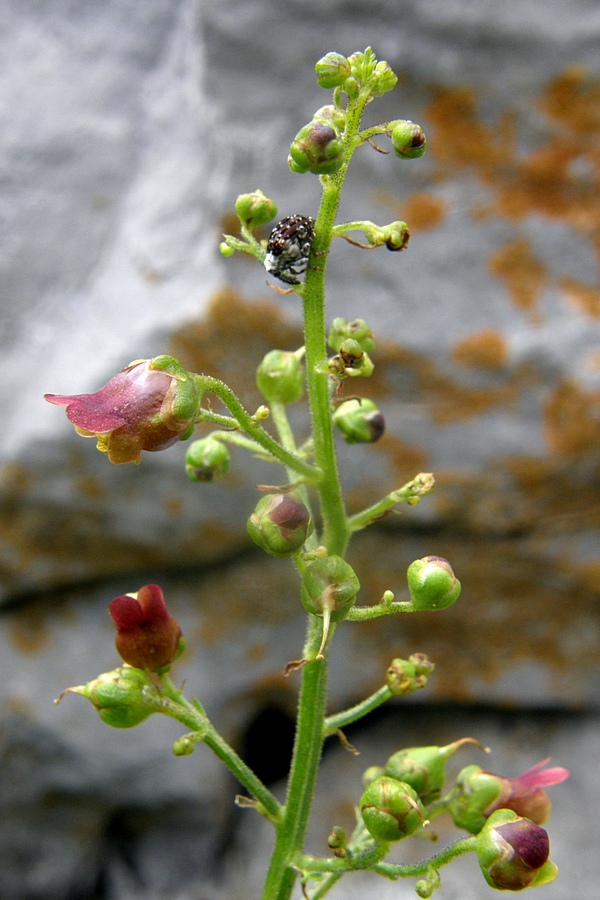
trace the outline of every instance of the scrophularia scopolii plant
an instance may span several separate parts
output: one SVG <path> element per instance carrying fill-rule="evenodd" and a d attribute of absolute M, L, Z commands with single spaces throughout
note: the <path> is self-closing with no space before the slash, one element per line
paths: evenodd
<path fill-rule="evenodd" d="M 189 700 L 171 679 L 168 671 L 185 647 L 180 628 L 168 611 L 161 587 L 149 584 L 113 600 L 108 609 L 117 629 L 116 646 L 124 664 L 86 684 L 64 690 L 87 697 L 107 724 L 123 728 L 136 726 L 155 712 L 172 717 L 188 730 L 173 745 L 174 754 L 187 757 L 202 742 L 229 767 L 248 795 L 237 800 L 272 822 L 276 838 L 262 893 L 263 900 L 289 900 L 300 879 L 304 898 L 319 900 L 345 875 L 362 869 L 390 879 L 415 878 L 416 895 L 428 898 L 441 884 L 440 870 L 459 855 L 474 851 L 487 884 L 500 890 L 516 891 L 550 882 L 557 876 L 544 827 L 551 805 L 545 789 L 568 776 L 564 768 L 544 769 L 548 759 L 516 778 L 495 775 L 474 764 L 466 767 L 446 790 L 448 759 L 461 747 L 479 742 L 465 737 L 443 747 L 427 746 L 401 749 L 364 773 L 361 797 L 357 792 L 357 825 L 350 835 L 335 826 L 320 857 L 306 854 L 304 847 L 323 741 L 391 698 L 423 689 L 435 665 L 421 652 L 391 660 L 378 691 L 350 709 L 326 715 L 328 659 L 336 628 L 391 614 L 442 610 L 457 601 L 462 587 L 447 560 L 434 554 L 415 561 L 408 567 L 406 596 L 397 600 L 392 590 L 359 603 L 360 579 L 345 558 L 350 538 L 400 504 L 415 505 L 434 489 L 434 476 L 424 472 L 359 512 L 347 513 L 339 477 L 335 435 L 350 444 L 377 442 L 386 428 L 383 415 L 370 398 L 357 395 L 357 384 L 373 372 L 374 335 L 365 320 L 336 318 L 327 333 L 324 289 L 327 261 L 333 239 L 344 239 L 357 248 L 405 251 L 411 234 L 407 224 L 397 221 L 383 226 L 364 220 L 335 223 L 341 192 L 353 152 L 387 136 L 394 155 L 402 160 L 419 159 L 428 144 L 420 125 L 400 119 L 361 129 L 361 119 L 367 104 L 395 87 L 397 75 L 369 49 L 348 56 L 331 52 L 316 63 L 317 84 L 333 92 L 330 103 L 319 108 L 292 140 L 288 160 L 292 173 L 317 175 L 323 195 L 316 216 L 297 212 L 272 225 L 268 240 L 259 240 L 254 231 L 277 218 L 277 205 L 259 190 L 239 195 L 234 205 L 240 222 L 240 236 L 225 235 L 220 248 L 225 258 L 239 252 L 252 256 L 283 286 L 275 290 L 302 300 L 304 314 L 304 345 L 296 351 L 272 349 L 258 365 L 257 384 L 267 404 L 251 415 L 228 386 L 212 376 L 187 371 L 169 355 L 132 362 L 94 394 L 46 395 L 47 401 L 62 406 L 79 434 L 93 438 L 112 463 L 141 462 L 143 451 L 160 451 L 191 437 L 198 423 L 213 425 L 210 433 L 189 443 L 185 471 L 193 483 L 211 482 L 225 475 L 232 463 L 228 443 L 285 467 L 284 485 L 262 496 L 247 522 L 250 538 L 271 555 L 292 561 L 299 575 L 299 599 L 307 614 L 307 632 L 300 658 L 285 662 L 285 672 L 301 679 L 294 752 L 285 803 L 280 803 L 215 729 L 198 699 Z M 419 863 L 404 864 L 385 862 L 392 844 L 427 830 L 430 820 L 445 812 L 468 836 Z M 296 440 L 286 409 L 307 394 L 313 430 L 308 439 Z M 229 414 L 216 413 L 204 395 L 217 395 Z M 343 395 L 348 378 L 353 391 Z M 273 429 L 263 427 L 269 416 Z"/>

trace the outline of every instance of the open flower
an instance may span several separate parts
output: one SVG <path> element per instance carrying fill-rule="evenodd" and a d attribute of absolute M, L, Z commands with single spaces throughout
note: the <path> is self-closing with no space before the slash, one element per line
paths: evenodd
<path fill-rule="evenodd" d="M 456 825 L 472 833 L 478 833 L 484 825 L 487 818 L 495 811 L 501 809 L 508 809 L 519 815 L 524 816 L 539 826 L 547 820 L 551 809 L 551 800 L 543 788 L 563 781 L 569 776 L 569 771 L 561 766 L 543 770 L 550 759 L 545 759 L 522 774 L 514 778 L 508 778 L 488 772 L 476 765 L 466 767 L 459 773 L 456 783 L 449 796 L 447 807 Z"/>
<path fill-rule="evenodd" d="M 117 628 L 116 647 L 123 660 L 130 665 L 137 668 L 155 671 L 169 665 L 183 652 L 184 644 L 180 626 L 168 612 L 162 589 L 157 585 L 145 585 L 135 594 L 130 594 L 118 597 L 109 605 L 109 612 Z"/>
<path fill-rule="evenodd" d="M 195 380 L 173 357 L 163 355 L 149 360 L 138 360 L 131 363 L 94 394 L 64 395 L 46 394 L 45 399 L 50 403 L 66 406 L 67 417 L 74 424 L 76 432 L 85 437 L 96 437 L 98 449 L 107 454 L 111 463 L 141 462 L 141 450 L 156 451 L 167 448 L 178 440 L 189 437 L 195 423 L 201 396 Z"/>
<path fill-rule="evenodd" d="M 499 810 L 492 814 L 476 839 L 476 850 L 480 866 L 486 880 L 490 886 L 499 890 L 517 891 L 549 883 L 555 879 L 558 871 L 556 865 L 549 860 L 550 845 L 547 832 L 538 825 L 507 810 Z"/>

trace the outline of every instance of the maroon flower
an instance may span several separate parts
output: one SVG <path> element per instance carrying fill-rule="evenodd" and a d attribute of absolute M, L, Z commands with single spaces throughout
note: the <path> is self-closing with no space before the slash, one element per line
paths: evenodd
<path fill-rule="evenodd" d="M 557 876 L 557 867 L 549 860 L 550 846 L 547 831 L 528 819 L 519 817 L 514 812 L 502 809 L 492 814 L 476 839 L 476 850 L 481 869 L 488 884 L 494 888 L 501 890 L 517 891 L 551 882 Z"/>
<path fill-rule="evenodd" d="M 560 767 L 555 767 L 543 770 L 551 758 L 546 758 L 525 772 L 514 778 L 504 780 L 508 782 L 509 789 L 502 803 L 495 802 L 494 808 L 507 808 L 539 825 L 547 821 L 551 808 L 551 800 L 543 788 L 563 782 L 570 774 L 566 768 Z"/>
<path fill-rule="evenodd" d="M 549 796 L 543 788 L 561 782 L 567 778 L 570 773 L 565 768 L 559 767 L 542 770 L 550 759 L 545 759 L 524 773 L 514 778 L 508 778 L 488 772 L 475 764 L 462 769 L 448 798 L 447 808 L 457 826 L 475 834 L 480 831 L 491 814 L 500 809 L 508 809 L 540 825 L 546 821 L 550 813 L 551 803 Z"/>
<path fill-rule="evenodd" d="M 188 437 L 196 420 L 200 397 L 196 382 L 178 361 L 168 356 L 161 356 L 154 359 L 134 361 L 94 394 L 66 395 L 45 394 L 45 399 L 50 403 L 66 406 L 67 417 L 74 424 L 76 432 L 85 437 L 96 437 L 98 449 L 106 453 L 112 463 L 141 462 L 141 450 L 156 451 L 167 448 L 178 440 Z"/>
<path fill-rule="evenodd" d="M 109 612 L 117 628 L 116 647 L 123 660 L 130 665 L 142 669 L 156 671 L 172 663 L 183 650 L 183 640 L 180 626 L 168 613 L 162 589 L 156 585 L 147 585 L 139 589 L 136 595 L 126 595 L 118 597 L 109 605 Z"/>

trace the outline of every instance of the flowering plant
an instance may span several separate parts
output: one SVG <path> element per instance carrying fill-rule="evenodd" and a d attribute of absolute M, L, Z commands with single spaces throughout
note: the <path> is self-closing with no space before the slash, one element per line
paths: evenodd
<path fill-rule="evenodd" d="M 257 383 L 266 403 L 251 415 L 227 385 L 209 375 L 188 372 L 169 356 L 132 362 L 95 394 L 45 395 L 49 402 L 66 407 L 67 416 L 81 435 L 93 437 L 112 463 L 140 462 L 142 451 L 159 451 L 190 437 L 197 423 L 210 423 L 214 430 L 189 444 L 185 469 L 192 482 L 219 479 L 230 467 L 229 443 L 285 467 L 284 485 L 269 487 L 248 519 L 248 536 L 270 555 L 292 561 L 298 573 L 299 599 L 307 614 L 307 634 L 299 658 L 286 663 L 285 675 L 298 671 L 301 678 L 294 751 L 285 801 L 282 805 L 212 725 L 202 704 L 176 687 L 168 671 L 184 648 L 180 627 L 169 614 L 161 588 L 152 584 L 113 600 L 108 609 L 117 628 L 116 646 L 124 665 L 68 692 L 86 696 L 109 725 L 132 728 L 156 712 L 172 717 L 188 730 L 173 743 L 176 756 L 187 756 L 202 742 L 228 766 L 248 794 L 237 800 L 269 820 L 275 828 L 275 842 L 262 900 L 289 900 L 299 878 L 304 898 L 319 900 L 345 875 L 363 869 L 388 878 L 414 877 L 417 896 L 428 898 L 441 883 L 440 869 L 462 853 L 476 852 L 485 880 L 494 888 L 514 891 L 552 881 L 558 871 L 549 858 L 549 838 L 542 826 L 551 808 L 544 787 L 561 782 L 568 774 L 563 768 L 543 769 L 547 760 L 512 780 L 468 765 L 443 797 L 447 759 L 474 739 L 464 738 L 447 745 L 405 748 L 364 774 L 364 791 L 357 804 L 357 823 L 352 835 L 334 827 L 328 841 L 329 854 L 319 857 L 305 854 L 304 847 L 323 741 L 390 699 L 424 688 L 434 665 L 423 652 L 392 660 L 377 692 L 349 709 L 326 715 L 329 650 L 338 627 L 392 614 L 443 610 L 458 600 L 462 587 L 447 559 L 434 554 L 412 562 L 407 571 L 407 596 L 397 599 L 391 590 L 360 603 L 361 580 L 345 557 L 351 537 L 400 504 L 415 505 L 435 488 L 432 473 L 422 473 L 359 512 L 347 512 L 339 476 L 334 433 L 350 444 L 377 442 L 386 428 L 383 415 L 370 398 L 356 395 L 356 384 L 373 372 L 374 335 L 365 321 L 337 318 L 326 331 L 325 276 L 332 241 L 340 238 L 361 249 L 406 250 L 411 231 L 403 221 L 380 226 L 368 221 L 335 222 L 341 193 L 353 152 L 367 144 L 384 153 L 374 139 L 389 137 L 393 153 L 402 160 L 418 159 L 428 145 L 421 126 L 403 119 L 361 129 L 361 118 L 368 103 L 395 87 L 396 74 L 368 48 L 349 57 L 330 52 L 315 65 L 319 86 L 334 90 L 331 103 L 318 109 L 292 142 L 288 160 L 292 173 L 318 175 L 323 194 L 316 218 L 301 213 L 281 219 L 265 241 L 254 232 L 277 217 L 277 205 L 259 190 L 238 196 L 235 206 L 240 223 L 240 236 L 225 235 L 220 250 L 226 258 L 239 251 L 255 258 L 284 287 L 274 286 L 280 294 L 298 296 L 304 309 L 304 345 L 295 352 L 272 349 L 258 365 Z M 447 812 L 468 836 L 423 862 L 406 865 L 385 862 L 392 844 L 425 830 L 433 817 Z M 296 439 L 286 407 L 300 401 L 307 391 L 313 430 L 305 441 Z M 208 392 L 219 397 L 229 414 L 216 413 L 203 399 Z M 352 379 L 352 395 L 344 394 L 347 379 Z"/>

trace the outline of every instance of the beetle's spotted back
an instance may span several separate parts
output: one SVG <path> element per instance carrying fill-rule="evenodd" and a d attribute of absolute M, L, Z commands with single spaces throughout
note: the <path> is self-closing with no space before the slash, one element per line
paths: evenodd
<path fill-rule="evenodd" d="M 314 221 L 311 217 L 302 215 L 294 215 L 281 220 L 272 231 L 267 244 L 267 252 L 264 263 L 266 269 L 271 275 L 288 284 L 299 284 L 300 280 L 298 276 L 302 275 L 306 270 L 314 235 Z"/>

